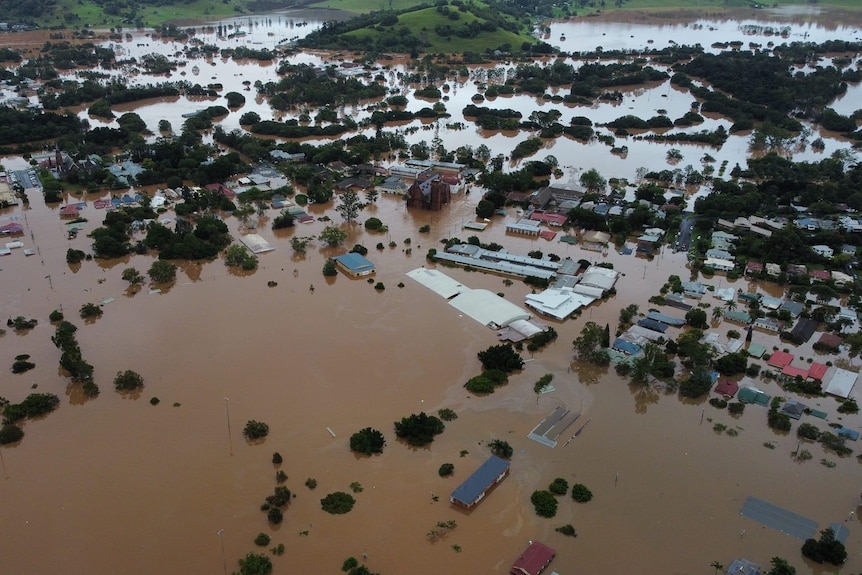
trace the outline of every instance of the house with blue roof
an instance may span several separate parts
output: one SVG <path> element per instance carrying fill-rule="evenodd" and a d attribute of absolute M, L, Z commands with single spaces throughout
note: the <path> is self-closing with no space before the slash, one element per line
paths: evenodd
<path fill-rule="evenodd" d="M 499 483 L 508 475 L 510 463 L 502 458 L 492 455 L 469 477 L 450 494 L 450 503 L 457 504 L 469 510 L 484 499 L 489 490 Z"/>
<path fill-rule="evenodd" d="M 332 258 L 338 268 L 350 277 L 357 278 L 371 275 L 375 273 L 375 267 L 373 263 L 360 254 L 352 252 L 338 256 Z"/>

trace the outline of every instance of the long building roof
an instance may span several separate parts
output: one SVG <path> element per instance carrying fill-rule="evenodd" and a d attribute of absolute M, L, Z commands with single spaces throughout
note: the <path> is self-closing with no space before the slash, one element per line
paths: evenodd
<path fill-rule="evenodd" d="M 494 484 L 499 476 L 507 471 L 510 465 L 508 461 L 492 455 L 458 487 L 452 493 L 450 498 L 467 506 L 474 504 L 489 487 Z"/>

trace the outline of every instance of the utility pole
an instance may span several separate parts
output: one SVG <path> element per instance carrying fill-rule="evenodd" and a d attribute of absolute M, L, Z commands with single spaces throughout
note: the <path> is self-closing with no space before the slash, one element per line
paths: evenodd
<path fill-rule="evenodd" d="M 225 403 L 227 423 L 228 435 L 229 437 L 230 455 L 233 456 L 232 439 L 231 427 L 230 423 L 229 402 L 229 398 L 225 397 L 224 399 Z"/>

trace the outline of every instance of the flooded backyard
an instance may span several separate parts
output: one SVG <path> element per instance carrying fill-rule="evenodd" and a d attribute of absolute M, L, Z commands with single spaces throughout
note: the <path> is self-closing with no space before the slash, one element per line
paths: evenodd
<path fill-rule="evenodd" d="M 555 327 L 558 341 L 526 358 L 525 369 L 487 398 L 472 396 L 462 385 L 481 370 L 475 354 L 498 342 L 495 335 L 404 274 L 428 263 L 424 255 L 447 237 L 468 238 L 481 190 L 455 197 L 440 213 L 408 210 L 400 198 L 385 195 L 359 215 L 380 217 L 389 232 L 374 234 L 353 223 L 344 245 L 364 244 L 386 290 L 378 291 L 363 280 L 322 277 L 322 265 L 335 251 L 314 245 L 303 258 L 290 249 L 290 237 L 318 235 L 328 223 L 317 221 L 274 233 L 265 219 L 257 231 L 276 247 L 250 276 L 233 274 L 220 260 L 185 266 L 169 290 L 128 293 L 123 268 L 149 269 L 151 256 L 66 264 L 67 248 L 90 250 L 87 234 L 105 217 L 91 202 L 107 193 L 84 196 L 85 231 L 70 240 L 56 210 L 31 193 L 31 206 L 0 210 L 0 224 L 13 217 L 26 224 L 25 245 L 38 253 L 0 258 L 0 310 L 4 316 L 35 317 L 40 325 L 25 335 L 9 329 L 0 339 L 3 361 L 28 353 L 36 369 L 2 378 L 0 395 L 16 403 L 33 391 L 58 394 L 62 405 L 45 419 L 27 422 L 22 443 L 2 450 L 0 569 L 3 573 L 230 573 L 261 531 L 286 547 L 283 557 L 273 557 L 276 573 L 337 573 L 343 560 L 354 555 L 380 574 L 505 573 L 530 540 L 539 539 L 558 550 L 551 569 L 561 574 L 636 573 L 711 574 L 710 562 L 746 557 L 765 566 L 774 555 L 786 558 L 802 573 L 824 572 L 799 554 L 802 542 L 740 516 L 739 509 L 751 494 L 816 520 L 822 529 L 836 521 L 849 527 L 847 573 L 862 570 L 862 527 L 858 523 L 860 463 L 806 444 L 814 460 L 794 461 L 798 439 L 767 429 L 765 408 L 750 404 L 738 420 L 704 402 L 687 403 L 657 387 L 639 388 L 610 371 L 572 362 L 572 343 L 587 320 L 616 327 L 620 309 L 635 302 L 644 313 L 671 273 L 689 280 L 686 254 L 665 250 L 651 260 L 505 234 L 505 221 L 518 218 L 513 208 L 478 235 L 484 243 L 497 242 L 518 255 L 534 250 L 570 258 L 612 262 L 623 275 L 612 298 Z M 704 21 L 699 26 L 632 28 L 630 24 L 552 23 L 550 40 L 567 50 L 628 48 L 631 35 L 660 42 L 752 40 L 741 22 Z M 607 146 L 559 138 L 536 155 L 557 155 L 565 174 L 556 184 L 572 182 L 580 170 L 595 167 L 605 176 L 635 178 L 637 168 L 664 169 L 668 145 L 628 141 L 628 158 L 613 156 Z M 184 79 L 246 93 L 247 103 L 220 122 L 226 130 L 237 128 L 240 114 L 255 110 L 265 119 L 277 116 L 242 83 L 276 81 L 275 65 L 216 59 L 193 78 L 189 61 Z M 561 106 L 563 124 L 578 114 L 603 122 L 625 114 L 686 113 L 694 97 L 665 83 L 630 91 L 618 106 Z M 511 475 L 470 513 L 449 505 L 448 494 L 487 458 L 491 439 L 503 439 L 514 447 Z M 102 395 L 89 401 L 60 374 L 48 314 L 56 308 L 75 324 L 83 357 L 93 365 Z M 396 439 L 391 423 L 418 411 L 434 412 L 449 407 L 459 414 L 429 448 L 411 448 Z M 528 432 L 558 405 L 581 414 L 576 427 L 591 422 L 576 440 L 553 449 L 527 439 Z M 595 499 L 584 505 L 563 496 L 554 520 L 536 516 L 529 495 L 558 477 L 590 487 Z M 468 122 L 465 130 L 438 127 L 446 148 L 482 144 L 506 156 L 525 135 L 484 133 Z M 180 128 L 183 113 L 225 101 L 221 97 L 204 103 L 184 99 L 129 105 L 154 132 L 161 118 Z M 521 306 L 530 286 L 492 275 L 438 267 L 468 287 L 488 289 Z M 275 485 L 274 451 L 282 453 L 288 488 L 296 495 L 274 529 L 259 508 Z M 268 25 L 245 22 L 246 41 L 263 45 L 319 26 L 276 14 Z M 748 136 L 731 137 L 720 150 L 677 143 L 691 165 L 707 152 L 732 166 L 748 157 Z M 349 435 L 367 426 L 382 430 L 388 441 L 382 456 L 360 457 L 349 451 Z M 349 491 L 354 481 L 363 487 L 348 515 L 324 514 L 318 501 L 332 491 Z M 456 123 L 477 89 L 474 77 L 452 84 L 446 104 Z M 792 24 L 792 37 L 808 34 L 813 41 L 858 36 L 858 28 Z M 158 50 L 173 54 L 183 47 L 135 35 L 119 46 L 128 57 Z M 113 374 L 129 368 L 142 374 L 146 386 L 137 398 L 113 391 Z M 557 105 L 519 94 L 482 104 L 531 112 Z M 269 423 L 271 433 L 261 444 L 249 445 L 240 432 L 251 419 Z M 715 286 L 774 293 L 775 287 L 717 276 L 703 280 Z M 850 144 L 824 134 L 825 151 L 799 150 L 794 159 L 819 160 Z M 810 402 L 855 430 L 861 427 L 859 416 L 836 416 L 837 401 L 821 397 Z M 80 306 L 116 297 L 92 325 L 78 319 Z M 458 527 L 433 544 L 426 536 L 437 522 L 455 520 Z M 555 392 L 536 396 L 532 384 L 547 372 L 554 375 Z M 395 66 L 384 72 L 388 86 L 409 96 L 416 87 L 401 86 Z M 324 64 L 332 55 L 296 54 L 290 61 Z M 779 338 L 756 331 L 753 340 L 772 350 Z M 434 132 L 419 130 L 406 135 L 410 143 L 432 139 Z M 553 530 L 570 522 L 579 535 L 571 540 Z M 757 381 L 768 394 L 782 394 L 776 382 Z M 360 119 L 371 112 L 347 106 L 341 113 Z M 709 119 L 696 130 L 732 124 L 726 119 Z M 454 477 L 438 477 L 442 463 L 454 463 Z M 342 221 L 332 207 L 309 210 Z M 21 158 L 6 158 L 7 170 L 25 166 Z M 234 238 L 239 235 L 237 218 L 225 217 Z M 858 85 L 841 100 L 861 101 Z M 736 430 L 736 435 L 714 431 L 715 422 Z M 802 346 L 799 355 L 829 360 Z M 410 110 L 429 105 L 411 98 Z M 135 78 L 144 84 L 165 78 Z"/>

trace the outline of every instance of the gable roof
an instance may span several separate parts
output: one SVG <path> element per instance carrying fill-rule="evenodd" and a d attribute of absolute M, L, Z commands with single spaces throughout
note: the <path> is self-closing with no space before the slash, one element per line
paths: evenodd
<path fill-rule="evenodd" d="M 556 553 L 554 549 L 537 541 L 531 541 L 529 546 L 517 559 L 510 570 L 510 575 L 537 575 L 542 572 L 547 565 L 552 561 Z"/>
<path fill-rule="evenodd" d="M 503 459 L 492 455 L 458 487 L 451 493 L 450 499 L 466 506 L 474 504 L 490 486 L 494 484 L 500 476 L 508 471 L 510 463 Z"/>
<path fill-rule="evenodd" d="M 374 270 L 374 264 L 362 255 L 354 252 L 350 252 L 345 254 L 333 257 L 332 259 L 339 263 L 352 272 L 357 273 L 370 270 Z"/>

